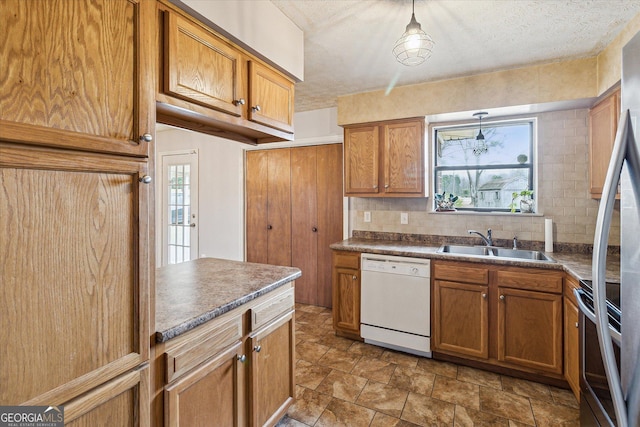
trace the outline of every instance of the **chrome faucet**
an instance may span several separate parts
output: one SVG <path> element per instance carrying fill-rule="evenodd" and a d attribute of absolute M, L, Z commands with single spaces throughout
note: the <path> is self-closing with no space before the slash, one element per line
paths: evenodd
<path fill-rule="evenodd" d="M 488 246 L 493 246 L 492 234 L 492 230 L 488 228 L 487 232 L 487 236 L 486 237 L 481 233 L 477 231 L 473 230 L 468 230 L 469 235 L 470 234 L 476 234 L 481 237 L 484 243 Z"/>

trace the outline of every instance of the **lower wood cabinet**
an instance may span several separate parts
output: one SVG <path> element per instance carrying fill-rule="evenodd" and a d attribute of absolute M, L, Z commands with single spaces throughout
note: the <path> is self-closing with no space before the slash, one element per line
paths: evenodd
<path fill-rule="evenodd" d="M 578 401 L 580 400 L 580 390 L 579 343 L 579 310 L 577 306 L 577 302 L 572 290 L 580 287 L 578 281 L 572 277 L 566 276 L 564 284 L 564 375 Z"/>
<path fill-rule="evenodd" d="M 360 262 L 360 252 L 344 252 L 334 251 L 333 254 L 332 284 L 333 288 L 333 324 L 336 334 L 354 339 L 361 339 L 360 332 L 360 305 L 361 299 L 360 295 L 361 287 Z"/>
<path fill-rule="evenodd" d="M 433 260 L 432 265 L 433 291 L 432 314 L 432 338 L 434 354 L 474 360 L 487 367 L 496 366 L 561 379 L 563 374 L 562 271 L 533 269 L 495 265 Z"/>
<path fill-rule="evenodd" d="M 152 405 L 154 425 L 171 427 L 240 426 L 275 426 L 295 399 L 295 353 L 294 288 L 285 286 L 231 311 L 165 343 L 158 343 L 153 350 L 156 376 L 156 398 Z"/>

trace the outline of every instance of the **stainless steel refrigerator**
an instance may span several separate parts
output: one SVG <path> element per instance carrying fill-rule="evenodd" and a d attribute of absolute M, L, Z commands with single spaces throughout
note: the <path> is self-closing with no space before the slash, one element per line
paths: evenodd
<path fill-rule="evenodd" d="M 640 427 L 640 32 L 624 46 L 622 53 L 621 117 L 599 209 L 594 243 L 593 264 L 593 285 L 596 325 L 598 339 L 615 411 L 615 417 L 618 427 Z M 621 326 L 619 335 L 611 332 L 607 314 L 605 281 L 607 244 L 618 184 L 620 182 L 620 232 L 620 271 L 621 275 L 620 292 Z M 614 354 L 614 346 L 619 346 L 619 365 Z"/>

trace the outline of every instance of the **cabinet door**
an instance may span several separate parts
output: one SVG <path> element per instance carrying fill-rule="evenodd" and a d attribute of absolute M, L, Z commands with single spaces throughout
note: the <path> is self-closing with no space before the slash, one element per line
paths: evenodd
<path fill-rule="evenodd" d="M 498 288 L 498 360 L 538 370 L 559 374 L 563 373 L 562 336 L 562 295 L 505 288 Z"/>
<path fill-rule="evenodd" d="M 242 55 L 232 47 L 200 26 L 181 16 L 176 13 L 167 12 L 165 18 L 164 90 L 165 93 L 237 116 L 241 116 L 243 106 L 241 102 L 241 65 Z"/>
<path fill-rule="evenodd" d="M 141 427 L 150 425 L 149 412 L 149 369 L 145 368 L 125 374 L 106 383 L 86 394 L 70 402 L 65 403 L 64 408 L 65 425 L 72 427 L 95 427 L 104 426 Z"/>
<path fill-rule="evenodd" d="M 620 104 L 619 91 L 611 95 L 590 110 L 589 114 L 590 152 L 590 191 L 593 198 L 601 198 L 602 191 L 615 139 L 619 115 Z"/>
<path fill-rule="evenodd" d="M 579 401 L 580 386 L 579 381 L 579 331 L 578 327 L 579 315 L 578 309 L 566 296 L 564 299 L 564 367 L 565 377 L 576 397 Z"/>
<path fill-rule="evenodd" d="M 379 193 L 379 126 L 360 126 L 362 127 L 345 128 L 344 143 L 345 195 L 358 196 L 377 194 Z"/>
<path fill-rule="evenodd" d="M 246 208 L 246 257 L 248 262 L 267 263 L 268 259 L 267 255 L 268 245 L 267 233 L 268 219 L 267 211 L 268 203 L 268 151 L 264 150 L 246 152 L 245 174 Z"/>
<path fill-rule="evenodd" d="M 434 350 L 449 352 L 486 359 L 488 358 L 488 286 L 483 286 L 435 280 L 433 290 L 434 294 L 433 301 L 433 342 Z"/>
<path fill-rule="evenodd" d="M 222 353 L 214 357 L 189 374 L 165 388 L 165 410 L 166 416 L 165 425 L 169 427 L 200 427 L 219 426 L 238 427 L 240 406 L 238 397 L 241 386 L 238 377 L 238 371 L 241 343 L 239 342 Z"/>
<path fill-rule="evenodd" d="M 294 323 L 293 310 L 250 337 L 252 351 L 251 355 L 250 392 L 250 418 L 253 426 L 275 425 L 280 418 L 285 414 L 288 408 L 293 402 L 295 395 L 295 352 Z"/>
<path fill-rule="evenodd" d="M 361 289 L 360 276 L 360 270 L 338 267 L 334 267 L 333 274 L 333 321 L 334 329 L 338 332 L 343 332 L 356 338 L 360 337 L 360 306 L 361 298 L 360 293 Z"/>
<path fill-rule="evenodd" d="M 384 138 L 384 193 L 413 194 L 424 195 L 424 120 L 387 124 L 383 126 Z"/>
<path fill-rule="evenodd" d="M 294 83 L 283 75 L 256 61 L 249 61 L 249 74 L 250 102 L 248 115 L 250 120 L 288 133 L 293 133 L 294 93 Z"/>
<path fill-rule="evenodd" d="M 149 187 L 138 180 L 147 170 L 147 162 L 23 146 L 0 143 L 0 284 L 0 374 L 0 406 L 27 402 L 62 403 L 95 386 L 135 367 L 149 358 L 149 282 L 148 197 Z"/>
<path fill-rule="evenodd" d="M 155 2 L 99 0 L 93 2 L 40 0 L 36 1 L 6 0 L 0 8 L 0 20 L 3 24 L 3 40 L 0 44 L 0 61 L 4 75 L 0 82 L 0 139 L 32 144 L 147 157 L 150 150 L 149 142 L 139 137 L 144 134 L 152 135 L 155 124 L 155 62 L 149 56 L 154 47 L 153 25 L 140 25 L 154 20 Z"/>

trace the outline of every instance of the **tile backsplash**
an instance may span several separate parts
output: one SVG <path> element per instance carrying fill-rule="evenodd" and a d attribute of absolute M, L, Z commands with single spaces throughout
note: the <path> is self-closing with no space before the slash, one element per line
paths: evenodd
<path fill-rule="evenodd" d="M 414 234 L 457 236 L 468 236 L 467 230 L 472 229 L 483 231 L 491 227 L 495 238 L 511 239 L 516 235 L 520 241 L 544 241 L 544 218 L 552 218 L 554 242 L 592 245 L 599 201 L 591 198 L 589 190 L 589 164 L 588 109 L 576 109 L 535 114 L 538 119 L 537 173 L 536 215 L 502 213 L 493 214 L 477 213 L 432 213 L 432 198 L 349 198 L 349 217 L 350 231 L 356 230 Z M 620 234 L 619 209 L 616 205 L 610 236 L 610 245 L 619 245 Z M 401 212 L 408 212 L 409 219 L 408 224 L 400 224 Z M 371 222 L 364 222 L 364 212 L 371 212 Z"/>

